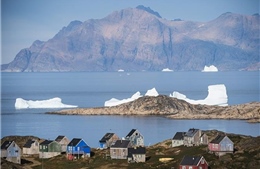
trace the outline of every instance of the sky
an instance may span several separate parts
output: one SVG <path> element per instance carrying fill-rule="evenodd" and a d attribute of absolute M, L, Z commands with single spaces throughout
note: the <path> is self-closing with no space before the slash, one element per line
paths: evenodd
<path fill-rule="evenodd" d="M 214 19 L 226 12 L 238 13 L 240 14 L 251 15 L 259 12 L 260 5 L 259 7 L 260 0 L 1 0 L 1 64 L 5 64 L 11 62 L 15 57 L 18 52 L 22 49 L 30 47 L 35 40 L 46 41 L 54 36 L 60 30 L 74 20 L 85 21 L 89 19 L 100 19 L 115 11 L 127 8 L 133 8 L 139 5 L 143 5 L 156 11 L 164 18 L 169 20 L 179 18 L 183 20 L 197 21 L 206 22 Z"/>

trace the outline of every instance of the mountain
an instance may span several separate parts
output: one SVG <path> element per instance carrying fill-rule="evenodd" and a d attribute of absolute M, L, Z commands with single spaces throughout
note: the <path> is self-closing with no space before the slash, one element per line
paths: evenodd
<path fill-rule="evenodd" d="M 15 72 L 32 72 L 77 71 L 116 71 L 120 69 L 127 71 L 160 71 L 166 67 L 175 71 L 199 71 L 203 70 L 204 66 L 215 65 L 220 71 L 231 70 L 259 70 L 259 14 L 250 15 L 243 15 L 231 13 L 225 13 L 213 20 L 208 22 L 199 22 L 178 20 L 167 20 L 162 18 L 159 14 L 148 7 L 140 6 L 136 8 L 127 8 L 120 11 L 116 11 L 101 19 L 91 19 L 84 22 L 78 21 L 72 21 L 67 27 L 63 27 L 53 38 L 45 42 L 37 40 L 28 48 L 23 49 L 18 53 L 13 61 L 0 67 L 2 71 Z"/>

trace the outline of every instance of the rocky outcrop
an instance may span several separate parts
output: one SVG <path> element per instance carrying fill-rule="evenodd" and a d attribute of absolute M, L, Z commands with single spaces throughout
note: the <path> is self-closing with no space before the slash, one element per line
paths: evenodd
<path fill-rule="evenodd" d="M 21 50 L 12 62 L 8 64 L 2 65 L 1 70 L 12 72 L 37 72 L 90 71 L 116 71 L 120 69 L 127 71 L 160 71 L 164 68 L 168 68 L 175 71 L 199 71 L 203 70 L 204 66 L 215 65 L 220 71 L 227 70 L 259 70 L 259 14 L 250 16 L 231 13 L 226 13 L 211 21 L 207 22 L 199 22 L 176 20 L 167 20 L 162 18 L 158 13 L 147 7 L 139 6 L 136 8 L 129 8 L 114 12 L 102 19 L 91 19 L 84 22 L 78 21 L 72 21 L 68 26 L 63 28 L 51 39 L 45 42 L 35 41 L 31 47 Z"/>
<path fill-rule="evenodd" d="M 250 120 L 250 122 L 260 122 L 260 102 L 254 102 L 245 104 L 230 106 L 216 106 L 198 105 L 190 104 L 185 101 L 163 95 L 160 95 L 156 97 L 150 96 L 145 96 L 138 99 L 134 101 L 116 106 L 110 107 L 88 108 L 67 109 L 55 112 L 47 112 L 50 114 L 89 115 L 162 115 L 166 116 L 170 118 L 179 119 L 237 119 Z"/>

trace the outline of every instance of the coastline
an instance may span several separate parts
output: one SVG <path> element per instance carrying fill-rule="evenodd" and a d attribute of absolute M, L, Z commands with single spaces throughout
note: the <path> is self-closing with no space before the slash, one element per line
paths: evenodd
<path fill-rule="evenodd" d="M 216 119 L 239 120 L 246 120 L 251 123 L 260 123 L 260 102 L 253 102 L 244 104 L 228 106 L 218 106 L 198 105 L 190 104 L 185 101 L 163 95 L 155 96 L 148 96 L 142 97 L 134 101 L 116 106 L 108 107 L 82 108 L 69 109 L 65 109 L 58 111 L 50 112 L 46 112 L 47 114 L 70 115 L 133 115 L 137 116 L 148 115 L 160 115 L 164 116 L 168 118 L 177 119 Z"/>

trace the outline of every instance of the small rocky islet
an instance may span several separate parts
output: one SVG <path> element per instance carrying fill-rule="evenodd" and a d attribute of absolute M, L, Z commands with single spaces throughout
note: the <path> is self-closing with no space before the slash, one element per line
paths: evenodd
<path fill-rule="evenodd" d="M 214 106 L 195 104 L 191 104 L 185 101 L 181 100 L 164 95 L 160 95 L 158 96 L 147 96 L 141 97 L 131 102 L 126 103 L 115 106 L 109 107 L 82 108 L 64 109 L 59 111 L 49 112 L 45 112 L 48 114 L 73 115 L 161 115 L 169 118 L 176 119 L 226 119 L 246 120 L 250 122 L 260 123 L 260 102 L 254 102 L 236 105 L 226 106 Z"/>

